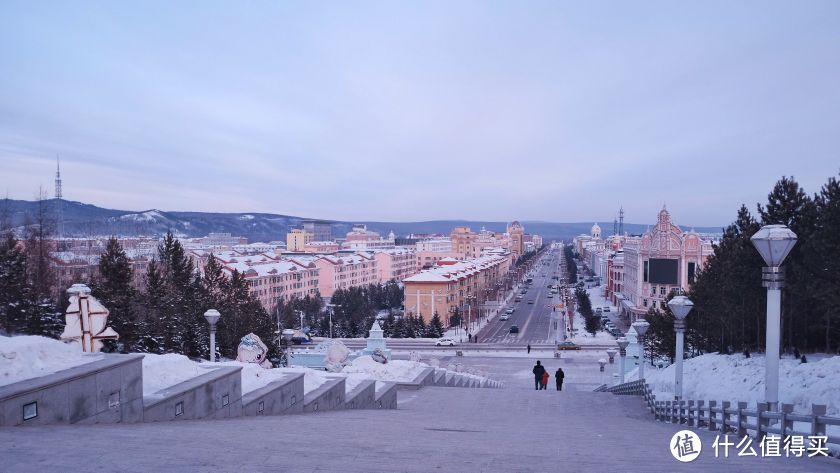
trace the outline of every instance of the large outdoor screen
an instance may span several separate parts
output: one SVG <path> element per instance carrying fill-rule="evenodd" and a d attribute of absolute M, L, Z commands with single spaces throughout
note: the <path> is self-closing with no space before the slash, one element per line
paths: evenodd
<path fill-rule="evenodd" d="M 657 284 L 667 284 L 674 285 L 678 284 L 678 260 L 672 259 L 649 259 L 649 282 Z"/>

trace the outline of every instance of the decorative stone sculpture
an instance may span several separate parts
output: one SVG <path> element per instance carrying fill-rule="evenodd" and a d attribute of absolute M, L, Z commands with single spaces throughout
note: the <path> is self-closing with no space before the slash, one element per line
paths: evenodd
<path fill-rule="evenodd" d="M 83 352 L 99 352 L 103 346 L 102 340 L 115 340 L 120 337 L 113 329 L 107 326 L 107 319 L 110 311 L 102 305 L 96 298 L 90 295 L 91 290 L 85 284 L 74 284 L 66 291 L 69 295 L 69 305 L 65 314 L 66 326 L 60 338 L 69 342 L 74 345 L 79 344 Z"/>
<path fill-rule="evenodd" d="M 237 356 L 236 361 L 248 363 L 254 363 L 258 364 L 262 367 L 268 369 L 274 366 L 267 360 L 268 348 L 257 335 L 250 333 L 241 339 L 240 343 L 237 350 Z"/>
<path fill-rule="evenodd" d="M 388 360 L 387 358 L 381 349 L 377 348 L 378 349 L 374 349 L 370 356 L 375 361 L 382 364 L 387 364 Z"/>
<path fill-rule="evenodd" d="M 409 360 L 413 362 L 419 362 L 420 360 L 420 355 L 415 351 L 411 351 L 409 354 Z"/>
<path fill-rule="evenodd" d="M 347 363 L 351 351 L 344 345 L 344 343 L 338 340 L 333 340 L 327 351 L 325 362 L 325 367 L 327 371 L 334 372 L 340 372 Z"/>

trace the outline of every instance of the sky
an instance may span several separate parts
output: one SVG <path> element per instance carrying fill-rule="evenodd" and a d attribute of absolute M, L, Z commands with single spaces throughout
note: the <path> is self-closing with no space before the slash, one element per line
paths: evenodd
<path fill-rule="evenodd" d="M 793 176 L 812 194 L 840 169 L 840 1 L 597 1 L 416 1 L 412 2 L 150 1 L 0 1 L 0 191 L 12 198 L 32 200 L 40 186 L 52 194 L 56 155 L 61 155 L 64 198 L 111 208 L 273 213 L 340 220 L 412 221 L 437 219 L 579 221 L 611 222 L 622 205 L 628 222 L 653 222 L 664 202 L 678 224 L 719 227 L 733 220 L 742 202 L 754 209 L 782 175 Z"/>

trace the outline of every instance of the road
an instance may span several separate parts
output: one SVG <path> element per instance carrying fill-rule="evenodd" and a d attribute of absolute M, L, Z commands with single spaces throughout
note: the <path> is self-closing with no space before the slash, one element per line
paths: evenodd
<path fill-rule="evenodd" d="M 551 295 L 547 285 L 558 283 L 552 277 L 556 275 L 561 276 L 562 272 L 559 266 L 561 250 L 553 249 L 546 252 L 534 266 L 533 275 L 533 283 L 529 286 L 522 286 L 529 288 L 520 303 L 513 302 L 511 306 L 516 310 L 506 322 L 498 319 L 491 322 L 478 333 L 479 344 L 487 343 L 523 346 L 528 345 L 549 344 L 554 342 L 556 336 L 555 323 L 558 319 L 559 312 L 553 312 L 551 306 L 560 303 L 557 295 Z M 518 326 L 520 330 L 518 334 L 510 334 L 510 327 L 514 325 Z"/>

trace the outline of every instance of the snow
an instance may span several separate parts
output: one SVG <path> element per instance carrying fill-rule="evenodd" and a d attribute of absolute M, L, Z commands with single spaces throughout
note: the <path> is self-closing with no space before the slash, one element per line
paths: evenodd
<path fill-rule="evenodd" d="M 746 359 L 743 355 L 722 355 L 714 353 L 685 360 L 683 375 L 683 397 L 687 399 L 728 401 L 732 402 L 745 401 L 754 406 L 756 402 L 764 401 L 764 357 L 758 354 Z M 780 402 L 794 404 L 794 412 L 810 413 L 812 404 L 826 404 L 828 416 L 840 416 L 840 356 L 832 356 L 803 364 L 792 358 L 783 358 L 780 363 L 779 392 Z M 645 366 L 645 378 L 658 399 L 673 399 L 675 366 L 671 365 L 663 369 L 657 369 L 649 366 Z M 635 379 L 638 375 L 635 371 L 630 373 Z"/>
<path fill-rule="evenodd" d="M 281 380 L 289 373 L 276 369 L 266 369 L 255 363 L 249 363 L 233 361 L 223 362 L 217 364 L 223 366 L 241 367 L 242 391 L 243 395 L 261 388 L 275 381 Z"/>
<path fill-rule="evenodd" d="M 172 354 L 155 355 L 153 354 L 145 354 L 143 361 L 143 388 L 144 396 L 150 396 L 159 391 L 196 377 L 206 374 L 208 371 L 200 367 L 198 363 L 194 362 L 184 355 Z"/>
<path fill-rule="evenodd" d="M 252 220 L 255 218 L 254 216 L 249 214 L 244 214 L 246 215 L 242 215 L 238 218 L 241 220 Z"/>
<path fill-rule="evenodd" d="M 151 210 L 140 213 L 128 214 L 118 217 L 122 220 L 129 220 L 137 222 L 147 222 L 154 221 L 158 219 L 165 219 L 157 210 Z"/>
<path fill-rule="evenodd" d="M 363 374 L 369 379 L 374 379 L 378 381 L 391 381 L 410 382 L 425 369 L 430 366 L 424 363 L 402 360 L 392 360 L 385 364 L 378 363 L 369 356 L 363 356 L 356 359 L 342 370 L 342 374 L 351 374 L 356 373 Z"/>
<path fill-rule="evenodd" d="M 79 348 L 54 339 L 38 336 L 16 336 L 12 337 L 0 336 L 0 386 L 40 377 L 71 368 L 100 360 L 102 356 L 98 354 L 84 354 Z"/>
<path fill-rule="evenodd" d="M 275 368 L 271 371 L 275 371 L 279 373 L 304 373 L 304 392 L 308 393 L 316 389 L 328 381 L 329 381 L 330 377 L 327 372 L 301 367 L 288 367 L 284 368 Z"/>

